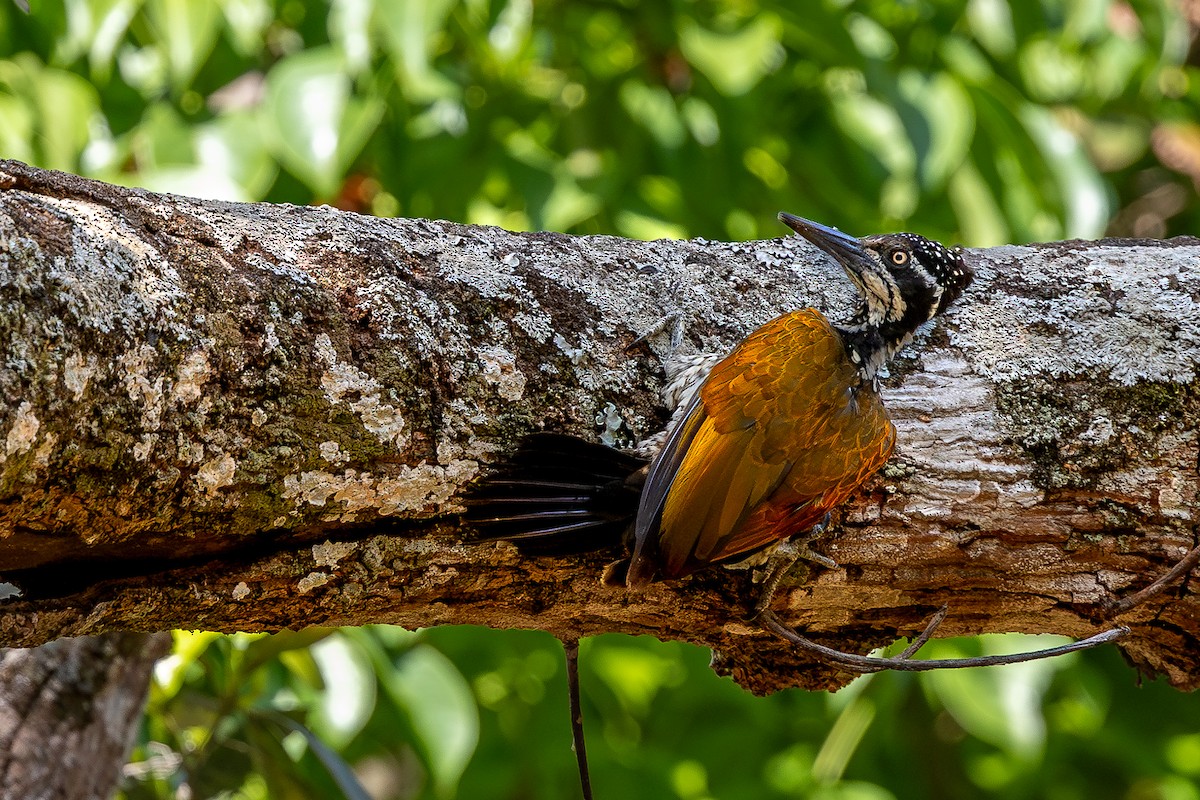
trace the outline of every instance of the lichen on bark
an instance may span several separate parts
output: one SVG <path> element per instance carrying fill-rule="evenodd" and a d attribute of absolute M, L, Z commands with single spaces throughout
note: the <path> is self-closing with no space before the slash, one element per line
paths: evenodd
<path fill-rule="evenodd" d="M 526 432 L 546 428 L 628 446 L 663 427 L 664 365 L 682 354 L 723 351 L 779 312 L 809 305 L 844 319 L 851 292 L 836 268 L 798 238 L 729 244 L 527 234 L 428 220 L 381 220 L 319 208 L 205 202 L 125 189 L 0 161 L 0 578 L 25 592 L 0 601 L 0 644 L 31 645 L 69 634 L 171 627 L 254 630 L 389 621 L 410 626 L 463 622 L 542 627 L 563 635 L 615 630 L 696 641 L 719 649 L 721 667 L 755 690 L 840 683 L 846 676 L 789 669 L 802 661 L 743 620 L 752 591 L 748 575 L 715 570 L 638 595 L 605 589 L 596 580 L 606 555 L 530 561 L 505 544 L 470 544 L 456 522 L 461 489 Z M 1101 629 L 1104 603 L 1150 582 L 1195 542 L 1197 501 L 1197 365 L 1200 357 L 1200 242 L 1074 242 L 967 252 L 979 275 L 971 291 L 895 362 L 883 394 L 901 435 L 895 460 L 840 514 L 825 547 L 841 568 L 797 573 L 777 602 L 790 621 L 831 643 L 862 648 L 914 633 L 935 607 L 951 604 L 945 634 L 1007 630 L 1085 635 Z M 1122 617 L 1134 630 L 1123 646 L 1140 666 L 1190 688 L 1199 682 L 1198 605 L 1188 584 Z"/>

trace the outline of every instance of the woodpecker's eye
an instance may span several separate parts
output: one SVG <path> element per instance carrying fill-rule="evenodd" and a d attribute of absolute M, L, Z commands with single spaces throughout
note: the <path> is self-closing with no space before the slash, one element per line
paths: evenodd
<path fill-rule="evenodd" d="M 909 259 L 909 255 L 906 251 L 898 250 L 891 254 L 892 263 L 898 266 L 902 266 L 908 263 Z"/>

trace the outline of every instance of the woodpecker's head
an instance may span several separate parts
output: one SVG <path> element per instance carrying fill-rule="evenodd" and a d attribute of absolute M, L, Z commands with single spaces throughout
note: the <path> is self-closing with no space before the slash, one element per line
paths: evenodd
<path fill-rule="evenodd" d="M 973 275 L 958 251 L 948 249 L 939 243 L 911 233 L 887 234 L 856 238 L 829 227 L 785 213 L 780 213 L 779 218 L 796 232 L 829 255 L 842 266 L 860 295 L 861 305 L 850 329 L 852 354 L 872 377 L 880 365 L 909 340 L 918 327 L 946 309 L 970 285 Z"/>

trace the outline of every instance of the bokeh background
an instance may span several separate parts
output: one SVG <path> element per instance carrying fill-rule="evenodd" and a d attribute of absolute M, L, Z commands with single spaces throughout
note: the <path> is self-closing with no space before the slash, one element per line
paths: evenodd
<path fill-rule="evenodd" d="M 120 183 L 208 198 L 329 204 L 370 214 L 436 217 L 515 229 L 734 240 L 780 236 L 774 214 L 781 208 L 859 233 L 903 229 L 970 246 L 1103 235 L 1161 237 L 1200 231 L 1200 53 L 1195 0 L 977 0 L 883 1 L 636 0 L 104 0 L 33 3 L 29 16 L 0 1 L 0 156 Z M 707 652 L 675 643 L 606 635 L 583 643 L 582 680 L 595 784 L 602 798 L 811 798 L 855 800 L 962 798 L 1200 800 L 1200 699 L 1137 680 L 1114 650 L 995 670 L 867 677 L 835 695 L 788 692 L 757 699 L 709 671 Z M 564 798 L 578 792 L 569 738 L 561 648 L 547 634 L 459 628 L 416 632 L 372 627 L 265 636 L 177 633 L 175 653 L 159 666 L 124 798 L 355 798 L 356 782 L 376 798 Z M 993 637 L 933 644 L 931 656 L 1012 650 L 1031 642 Z"/>

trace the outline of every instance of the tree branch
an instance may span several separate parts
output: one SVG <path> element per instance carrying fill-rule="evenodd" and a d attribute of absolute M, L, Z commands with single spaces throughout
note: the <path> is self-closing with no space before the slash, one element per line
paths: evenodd
<path fill-rule="evenodd" d="M 100 800 L 111 797 L 121 776 L 121 769 L 140 724 L 150 672 L 156 660 L 170 651 L 170 634 L 112 633 L 104 636 L 63 639 L 35 649 L 0 649 L 0 798 L 7 800 Z"/>
<path fill-rule="evenodd" d="M 659 398 L 670 335 L 631 345 L 670 314 L 683 321 L 684 351 L 723 351 L 779 312 L 809 305 L 843 318 L 851 295 L 837 269 L 797 238 L 732 244 L 527 234 L 427 220 L 377 219 L 321 208 L 203 202 L 119 187 L 0 161 L 0 577 L 23 593 L 0 601 L 0 645 L 33 646 L 60 636 L 177 627 L 232 631 L 387 621 L 411 627 L 458 623 L 544 628 L 564 637 L 619 630 L 698 642 L 718 650 L 718 666 L 752 689 L 839 685 L 849 676 L 796 668 L 804 660 L 744 619 L 755 595 L 745 574 L 718 569 L 637 595 L 598 586 L 606 556 L 524 560 L 507 544 L 464 544 L 455 515 L 460 490 L 524 432 L 544 428 L 630 445 L 666 424 Z M 979 279 L 957 308 L 908 350 L 885 384 L 885 401 L 900 431 L 900 450 L 884 472 L 836 519 L 824 549 L 842 567 L 793 577 L 774 606 L 787 622 L 826 644 L 861 651 L 916 632 L 943 602 L 951 608 L 939 635 L 1012 631 L 1089 635 L 1105 627 L 1103 608 L 1165 573 L 1197 540 L 1200 332 L 1200 240 L 1065 242 L 970 251 Z M 1200 602 L 1187 578 L 1119 618 L 1133 629 L 1121 646 L 1140 668 L 1188 689 L 1200 683 Z"/>

